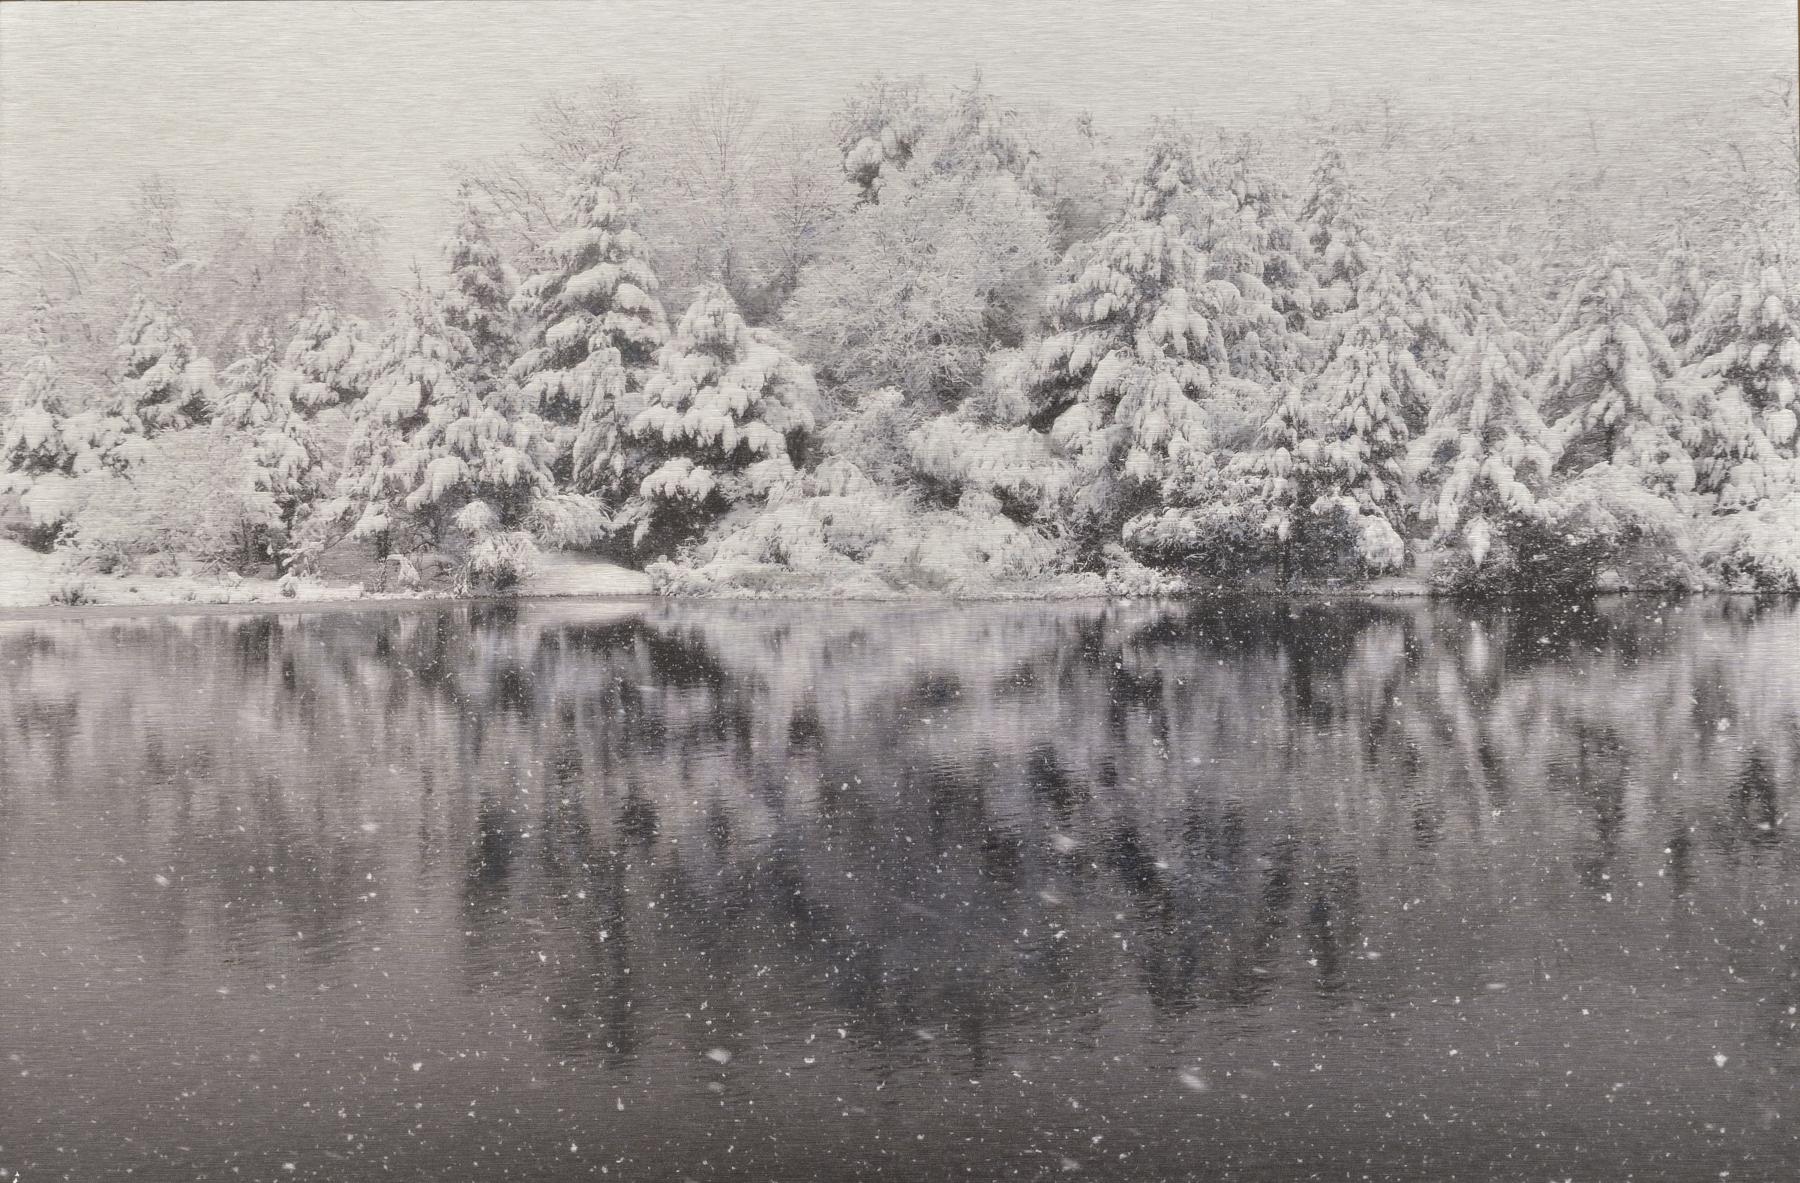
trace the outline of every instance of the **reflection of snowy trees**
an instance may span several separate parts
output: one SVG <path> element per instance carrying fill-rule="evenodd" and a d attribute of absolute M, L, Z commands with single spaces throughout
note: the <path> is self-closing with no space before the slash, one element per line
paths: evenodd
<path fill-rule="evenodd" d="M 286 966 L 356 957 L 365 931 L 403 923 L 442 931 L 460 971 L 437 990 L 474 990 L 542 1014 L 546 1050 L 628 1064 L 669 1033 L 698 1049 L 747 1046 L 768 1023 L 840 1013 L 863 1049 L 886 1058 L 924 1056 L 921 1028 L 978 1073 L 1046 1023 L 1099 1038 L 1114 998 L 1141 998 L 1162 1018 L 1311 997 L 1396 1006 L 1423 991 L 1480 991 L 1485 981 L 1525 980 L 1545 958 L 1612 973 L 1599 934 L 1662 967 L 1709 959 L 1724 940 L 1747 999 L 1776 997 L 1792 967 L 1748 918 L 1792 888 L 1785 794 L 1800 772 L 1800 690 L 1783 661 L 1799 622 L 1791 607 L 1758 602 L 1489 609 L 1255 601 L 1164 606 L 838 609 L 472 607 L 439 611 L 10 625 L 0 632 L 0 685 L 12 705 L 0 743 L 0 822 L 7 836 L 81 827 L 85 842 L 123 861 L 83 867 L 107 930 L 157 960 L 218 953 Z M 0 837 L 0 865 L 14 880 L 51 873 L 46 844 Z M 181 890 L 146 890 L 147 867 Z M 167 670 L 193 680 L 169 696 Z"/>

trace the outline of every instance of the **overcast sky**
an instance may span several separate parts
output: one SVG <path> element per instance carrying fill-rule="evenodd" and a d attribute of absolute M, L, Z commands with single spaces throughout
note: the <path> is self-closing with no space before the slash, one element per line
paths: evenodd
<path fill-rule="evenodd" d="M 1410 103 L 1498 119 L 1540 119 L 1579 110 L 1622 121 L 1695 103 L 1716 87 L 1739 93 L 1759 77 L 1796 67 L 1796 4 L 1791 0 L 1177 0 L 984 2 L 977 0 L 623 1 L 588 3 L 353 4 L 351 3 L 0 5 L 0 176 L 10 225 L 32 219 L 86 218 L 118 209 L 121 190 L 157 170 L 191 193 L 215 187 L 275 207 L 306 188 L 337 187 L 385 219 L 395 252 L 431 251 L 442 226 L 448 161 L 507 151 L 519 143 L 536 98 L 608 71 L 636 76 L 649 98 L 677 95 L 725 67 L 774 110 L 825 113 L 856 81 L 877 70 L 955 80 L 979 65 L 994 88 L 1019 104 L 1088 108 L 1110 125 L 1129 130 L 1158 111 L 1180 108 L 1233 121 L 1291 106 L 1299 96 L 1390 89 Z"/>

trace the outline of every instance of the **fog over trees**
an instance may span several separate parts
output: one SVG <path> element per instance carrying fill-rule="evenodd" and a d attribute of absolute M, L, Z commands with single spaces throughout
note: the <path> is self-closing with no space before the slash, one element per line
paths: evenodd
<path fill-rule="evenodd" d="M 1587 114 L 1589 152 L 1386 97 L 1306 106 L 1249 127 L 1171 113 L 1143 127 L 1110 127 L 1083 110 L 1021 107 L 975 74 L 950 87 L 894 75 L 863 80 L 820 122 L 789 119 L 724 74 L 682 98 L 655 101 L 623 75 L 545 92 L 526 141 L 509 154 L 458 162 L 445 175 L 441 254 L 392 290 L 391 227 L 330 189 L 260 210 L 146 175 L 94 226 L 16 235 L 0 251 L 0 530 L 93 570 L 171 571 L 196 564 L 308 578 L 391 560 L 428 585 L 507 590 L 548 547 L 590 551 L 649 571 L 661 591 L 698 594 L 1115 593 L 1355 584 L 1396 577 L 1458 593 L 1634 587 L 1800 589 L 1800 157 L 1793 78 L 1708 98 L 1623 169 Z"/>

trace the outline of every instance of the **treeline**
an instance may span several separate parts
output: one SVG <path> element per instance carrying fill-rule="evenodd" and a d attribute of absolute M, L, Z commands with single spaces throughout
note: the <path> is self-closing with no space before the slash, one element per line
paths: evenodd
<path fill-rule="evenodd" d="M 246 214 L 189 210 L 162 184 L 145 185 L 126 225 L 76 244 L 40 238 L 14 250 L 3 357 L 13 399 L 0 441 L 13 532 L 103 569 L 196 560 L 308 573 L 359 551 L 466 587 L 514 585 L 540 546 L 589 548 L 648 564 L 664 589 L 699 593 L 1047 590 L 1149 592 L 1347 582 L 1406 572 L 1457 592 L 1716 586 L 1800 590 L 1800 467 L 1795 460 L 1800 319 L 1792 85 L 1768 92 L 1763 125 L 1692 134 L 1690 161 L 1658 144 L 1655 173 L 1620 180 L 1578 161 L 1501 170 L 1512 142 L 1406 120 L 1388 103 L 1294 119 L 1255 140 L 1165 118 L 1137 145 L 1118 145 L 1089 120 L 1017 112 L 976 81 L 945 93 L 879 78 L 856 90 L 824 131 L 768 127 L 749 98 L 725 81 L 662 113 L 616 82 L 543 105 L 536 142 L 511 159 L 463 165 L 443 276 L 416 275 L 390 312 L 377 294 L 379 228 L 327 193 L 296 202 L 266 242 Z"/>

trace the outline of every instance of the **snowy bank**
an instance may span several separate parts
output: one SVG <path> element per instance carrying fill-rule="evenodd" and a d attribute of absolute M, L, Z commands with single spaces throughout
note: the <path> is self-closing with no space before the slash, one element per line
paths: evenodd
<path fill-rule="evenodd" d="M 0 609 L 93 605 L 124 606 L 320 603 L 366 600 L 425 600 L 448 598 L 442 590 L 374 590 L 368 583 L 348 580 L 296 578 L 290 581 L 190 570 L 168 575 L 133 573 L 101 574 L 83 571 L 64 554 L 37 552 L 15 542 L 0 539 Z M 580 555 L 554 553 L 541 556 L 517 592 L 524 597 L 633 597 L 652 592 L 648 576 L 608 561 Z"/>

